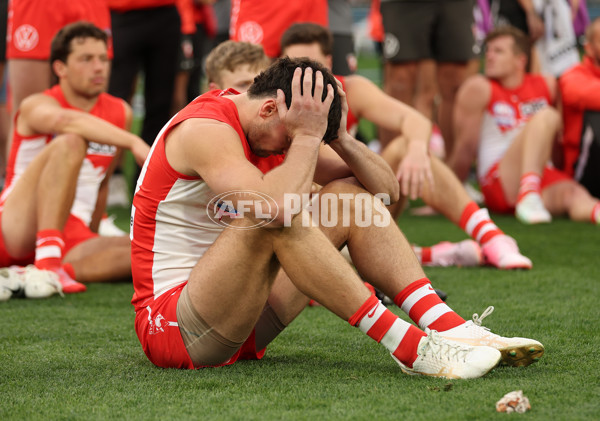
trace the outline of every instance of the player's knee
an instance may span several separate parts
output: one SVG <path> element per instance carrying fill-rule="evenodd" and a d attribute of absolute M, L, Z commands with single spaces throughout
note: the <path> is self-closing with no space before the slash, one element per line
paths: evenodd
<path fill-rule="evenodd" d="M 406 155 L 407 145 L 408 140 L 404 137 L 397 137 L 392 140 L 383 150 L 381 153 L 382 158 L 386 161 L 391 168 L 395 170 L 400 164 L 402 160 Z"/>
<path fill-rule="evenodd" d="M 323 187 L 319 194 L 319 201 L 318 205 L 319 219 L 320 224 L 327 226 L 340 225 L 346 226 L 351 225 L 356 225 L 365 226 L 373 224 L 380 225 L 390 220 L 390 214 L 385 205 L 391 204 L 391 198 L 385 195 L 373 195 L 363 188 L 355 178 L 349 178 L 334 181 Z"/>
<path fill-rule="evenodd" d="M 81 136 L 74 134 L 61 134 L 53 139 L 50 145 L 54 149 L 54 153 L 60 154 L 61 158 L 67 163 L 71 162 L 76 163 L 81 162 L 86 153 L 87 147 L 87 142 Z"/>
<path fill-rule="evenodd" d="M 556 108 L 548 106 L 544 108 L 538 112 L 539 117 L 543 120 L 545 124 L 556 129 L 560 128 L 562 122 L 562 118 L 559 112 Z"/>

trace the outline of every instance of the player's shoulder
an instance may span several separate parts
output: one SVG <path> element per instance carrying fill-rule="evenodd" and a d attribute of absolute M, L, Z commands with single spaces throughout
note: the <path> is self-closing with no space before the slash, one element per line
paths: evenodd
<path fill-rule="evenodd" d="M 129 105 L 126 101 L 121 98 L 115 96 L 108 93 L 101 93 L 98 98 L 109 106 L 118 106 L 129 107 Z"/>
<path fill-rule="evenodd" d="M 491 83 L 490 79 L 485 76 L 481 74 L 474 74 L 466 79 L 463 85 L 467 88 L 473 90 L 483 90 L 490 89 Z"/>
<path fill-rule="evenodd" d="M 53 105 L 60 106 L 59 101 L 55 98 L 42 92 L 38 93 L 35 93 L 24 98 L 19 106 L 19 110 L 21 114 L 25 112 L 25 113 L 39 106 L 44 105 Z"/>

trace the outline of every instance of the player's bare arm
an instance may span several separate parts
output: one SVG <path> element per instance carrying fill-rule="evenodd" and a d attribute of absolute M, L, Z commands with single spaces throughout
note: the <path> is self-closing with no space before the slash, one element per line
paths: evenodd
<path fill-rule="evenodd" d="M 471 166 L 475 159 L 477 154 L 481 127 L 486 106 L 489 101 L 491 93 L 491 88 L 488 80 L 483 75 L 476 75 L 466 80 L 458 92 L 455 104 L 454 115 L 455 144 L 452 155 L 449 158 L 448 163 L 450 167 L 461 181 L 465 181 L 468 175 Z"/>
<path fill-rule="evenodd" d="M 358 141 L 348 133 L 346 123 L 348 110 L 346 95 L 340 85 L 338 85 L 338 92 L 341 98 L 342 108 L 342 116 L 338 133 L 338 138 L 327 145 L 322 145 L 319 155 L 315 180 L 319 184 L 323 185 L 333 180 L 350 176 L 355 176 L 362 185 L 372 194 L 383 193 L 388 195 L 393 203 L 398 199 L 399 190 L 398 183 L 392 171 L 382 157 L 372 151 L 364 144 Z"/>
<path fill-rule="evenodd" d="M 430 120 L 413 108 L 401 102 L 386 94 L 372 82 L 362 76 L 354 75 L 346 78 L 346 88 L 349 102 L 357 118 L 365 118 L 378 126 L 396 134 L 394 141 L 406 142 L 406 153 L 398 168 L 394 168 L 396 177 L 401 184 L 401 191 L 403 195 L 416 199 L 420 194 L 423 184 L 426 180 L 433 186 L 433 175 L 428 147 L 432 129 L 432 124 Z"/>
<path fill-rule="evenodd" d="M 149 147 L 141 138 L 91 114 L 81 111 L 63 108 L 55 99 L 43 94 L 35 94 L 25 99 L 20 106 L 17 122 L 17 129 L 22 136 L 30 136 L 40 133 L 77 134 L 89 141 L 130 149 L 134 155 L 137 162 L 142 165 L 149 151 Z"/>
<path fill-rule="evenodd" d="M 258 111 L 260 115 L 271 116 L 275 112 L 284 124 L 290 141 L 287 145 L 286 162 L 266 174 L 262 173 L 246 159 L 240 140 L 236 132 L 228 125 L 205 119 L 190 119 L 182 123 L 167 136 L 166 150 L 167 158 L 174 169 L 188 175 L 198 175 L 207 183 L 216 194 L 233 190 L 257 191 L 268 195 L 280 205 L 284 203 L 283 197 L 287 193 L 301 194 L 310 193 L 320 144 L 327 127 L 327 117 L 333 97 L 333 89 L 328 87 L 328 96 L 322 102 L 321 97 L 324 88 L 322 77 L 317 73 L 314 96 L 310 94 L 312 87 L 311 77 L 303 82 L 303 94 L 300 93 L 300 84 L 301 72 L 296 71 L 292 84 L 292 102 L 288 110 L 283 95 L 280 91 L 276 100 L 267 99 Z M 234 101 L 248 101 L 247 95 L 234 96 Z M 257 117 L 240 113 L 240 121 Z"/>

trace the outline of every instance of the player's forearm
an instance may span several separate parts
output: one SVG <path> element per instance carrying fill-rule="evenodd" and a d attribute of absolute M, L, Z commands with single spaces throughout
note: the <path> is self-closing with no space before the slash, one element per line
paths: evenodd
<path fill-rule="evenodd" d="M 139 137 L 95 116 L 82 112 L 67 110 L 64 115 L 56 121 L 54 131 L 58 133 L 67 133 L 78 134 L 87 140 L 102 144 L 110 145 L 126 149 L 131 149 L 139 142 L 143 142 Z"/>
<path fill-rule="evenodd" d="M 286 154 L 285 162 L 266 174 L 263 179 L 263 191 L 268 194 L 280 204 L 283 203 L 285 194 L 297 194 L 301 195 L 310 193 L 318 156 L 319 148 L 321 142 L 320 139 L 312 136 L 299 136 L 292 141 L 291 145 Z"/>
<path fill-rule="evenodd" d="M 411 142 L 421 142 L 428 151 L 429 142 L 432 131 L 432 122 L 420 113 L 415 110 L 404 117 L 401 134 Z"/>
<path fill-rule="evenodd" d="M 370 150 L 367 146 L 353 138 L 349 136 L 348 137 L 336 140 L 330 144 L 332 148 L 346 163 L 354 175 L 365 188 L 372 194 L 382 193 L 390 196 L 392 202 L 397 201 L 399 196 L 399 185 L 392 170 L 382 157 Z"/>

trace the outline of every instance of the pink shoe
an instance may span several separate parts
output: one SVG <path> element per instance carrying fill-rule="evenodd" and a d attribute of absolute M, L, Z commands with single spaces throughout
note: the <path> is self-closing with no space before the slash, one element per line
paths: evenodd
<path fill-rule="evenodd" d="M 531 260 L 520 253 L 517 243 L 512 237 L 502 234 L 504 235 L 497 235 L 482 246 L 482 250 L 486 265 L 487 264 L 502 269 L 532 269 L 532 264 Z"/>
<path fill-rule="evenodd" d="M 450 266 L 467 267 L 477 266 L 481 265 L 483 260 L 481 248 L 477 242 L 471 239 L 467 239 L 456 243 L 445 241 L 431 246 L 431 261 L 423 265 L 428 266 L 446 267 Z"/>
<path fill-rule="evenodd" d="M 85 292 L 88 288 L 83 284 L 78 282 L 71 278 L 69 274 L 61 267 L 51 268 L 37 268 L 41 271 L 49 272 L 56 275 L 58 281 L 62 287 L 62 293 L 67 294 Z"/>

